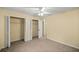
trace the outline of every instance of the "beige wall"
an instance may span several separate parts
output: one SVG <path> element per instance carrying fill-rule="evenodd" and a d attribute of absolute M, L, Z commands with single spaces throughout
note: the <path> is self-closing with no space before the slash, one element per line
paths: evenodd
<path fill-rule="evenodd" d="M 47 38 L 60 42 L 61 42 L 68 45 L 78 48 L 79 48 L 79 9 L 75 10 L 74 10 L 61 13 L 50 16 L 45 19 L 45 23 L 46 21 L 45 26 L 45 33 L 47 36 Z"/>
<path fill-rule="evenodd" d="M 35 17 L 28 15 L 27 14 L 16 11 L 8 10 L 1 8 L 0 9 L 0 49 L 4 48 L 4 44 L 5 36 L 5 16 L 12 16 L 17 17 L 26 18 L 28 20 L 34 18 L 34 19 L 38 19 L 38 17 Z"/>

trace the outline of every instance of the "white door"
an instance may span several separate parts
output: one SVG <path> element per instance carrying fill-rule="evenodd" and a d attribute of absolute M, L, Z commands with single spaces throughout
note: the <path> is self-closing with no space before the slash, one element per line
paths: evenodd
<path fill-rule="evenodd" d="M 30 20 L 26 19 L 25 22 L 25 41 L 33 40 L 32 39 L 32 20 L 28 19 Z"/>
<path fill-rule="evenodd" d="M 42 38 L 43 36 L 43 21 L 41 20 L 39 20 L 38 25 L 38 38 Z"/>
<path fill-rule="evenodd" d="M 5 18 L 6 22 L 6 30 L 5 41 L 5 47 L 10 47 L 10 16 L 6 16 L 6 20 Z"/>

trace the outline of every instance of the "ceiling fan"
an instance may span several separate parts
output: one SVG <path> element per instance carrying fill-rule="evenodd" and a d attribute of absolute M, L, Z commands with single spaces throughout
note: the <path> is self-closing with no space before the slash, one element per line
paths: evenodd
<path fill-rule="evenodd" d="M 46 7 L 30 7 L 32 8 L 27 8 L 27 9 L 32 11 L 33 13 L 39 15 L 37 16 L 42 16 L 50 14 L 51 13 L 47 12 L 48 8 Z"/>
<path fill-rule="evenodd" d="M 42 9 L 41 7 L 40 13 L 39 11 L 38 16 L 43 16 L 51 13 L 48 12 L 44 10 L 46 10 L 46 8 L 44 6 Z"/>

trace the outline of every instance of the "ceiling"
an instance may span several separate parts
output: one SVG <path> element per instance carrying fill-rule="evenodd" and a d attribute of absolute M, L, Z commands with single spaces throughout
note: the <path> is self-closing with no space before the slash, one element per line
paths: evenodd
<path fill-rule="evenodd" d="M 70 10 L 77 9 L 77 7 L 3 7 L 3 8 L 11 10 L 18 11 L 29 14 L 29 15 L 38 16 L 40 16 L 38 14 L 40 13 L 43 8 L 46 8 L 42 11 L 43 15 L 44 16 L 48 16 L 62 12 L 65 12 Z"/>

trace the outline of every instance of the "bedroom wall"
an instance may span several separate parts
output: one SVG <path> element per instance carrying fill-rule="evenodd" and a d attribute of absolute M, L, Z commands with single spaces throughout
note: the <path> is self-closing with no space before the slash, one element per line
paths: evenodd
<path fill-rule="evenodd" d="M 45 22 L 45 33 L 48 39 L 50 39 L 64 44 L 77 48 L 79 48 L 79 9 L 75 9 L 77 10 L 73 10 L 65 12 L 60 13 L 50 16 L 46 17 L 45 20 L 46 24 Z"/>

